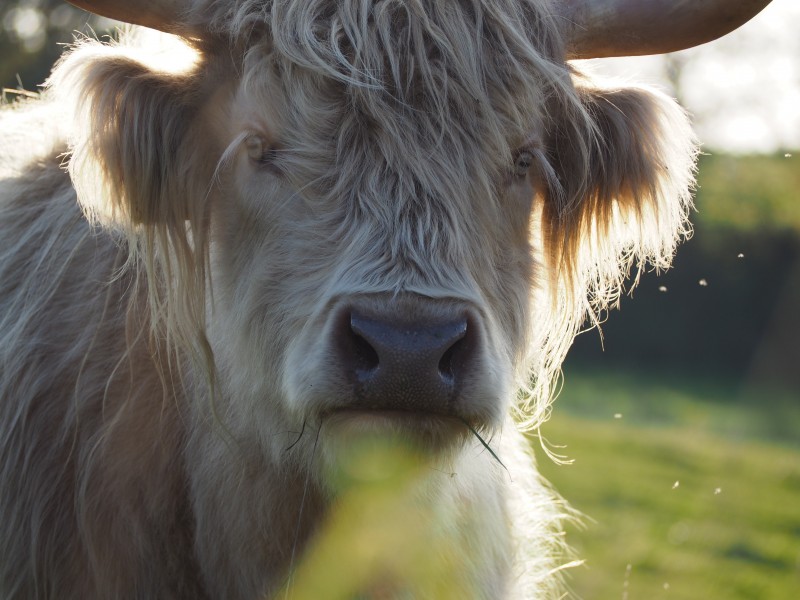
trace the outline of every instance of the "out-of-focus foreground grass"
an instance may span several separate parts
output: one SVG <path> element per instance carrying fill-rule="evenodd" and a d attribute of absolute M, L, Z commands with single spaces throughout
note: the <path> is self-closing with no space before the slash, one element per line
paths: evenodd
<path fill-rule="evenodd" d="M 570 582 L 575 595 L 584 599 L 701 600 L 795 600 L 800 592 L 800 406 L 788 396 L 781 398 L 779 391 L 761 399 L 754 390 L 739 395 L 717 384 L 578 371 L 567 374 L 565 387 L 551 420 L 542 430 L 549 442 L 567 446 L 559 451 L 575 461 L 572 465 L 559 466 L 540 455 L 540 469 L 572 505 L 586 516 L 583 527 L 569 530 L 568 539 L 585 565 L 571 571 Z"/>
<path fill-rule="evenodd" d="M 455 531 L 451 529 L 452 519 L 440 513 L 442 509 L 433 499 L 437 496 L 435 480 L 452 476 L 435 469 L 433 457 L 417 450 L 404 439 L 366 434 L 354 437 L 341 447 L 342 452 L 329 472 L 337 499 L 325 522 L 301 557 L 286 586 L 274 596 L 272 600 L 332 600 L 424 598 L 434 600 L 461 600 L 478 597 L 472 582 L 464 576 L 469 570 Z"/>

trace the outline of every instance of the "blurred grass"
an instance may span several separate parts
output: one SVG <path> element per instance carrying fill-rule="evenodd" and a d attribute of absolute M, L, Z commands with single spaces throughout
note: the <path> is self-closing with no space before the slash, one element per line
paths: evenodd
<path fill-rule="evenodd" d="M 586 599 L 793 600 L 800 597 L 800 407 L 788 397 L 777 400 L 775 414 L 770 398 L 753 405 L 754 390 L 734 395 L 735 403 L 725 402 L 733 392 L 722 384 L 673 381 L 643 376 L 578 372 L 568 373 L 566 387 L 542 433 L 552 443 L 566 445 L 560 452 L 575 460 L 573 465 L 558 466 L 540 455 L 540 469 L 572 505 L 587 516 L 584 529 L 572 528 L 567 537 L 587 566 L 572 570 L 570 580 L 575 596 Z"/>
<path fill-rule="evenodd" d="M 556 416 L 566 412 L 595 420 L 606 421 L 620 413 L 626 424 L 642 426 L 656 425 L 677 427 L 686 434 L 712 433 L 731 440 L 747 439 L 794 446 L 800 450 L 800 400 L 794 388 L 749 383 L 745 380 L 715 376 L 704 378 L 681 373 L 614 368 L 590 368 L 583 363 L 571 364 L 568 360 L 563 394 L 556 400 L 554 412 Z"/>

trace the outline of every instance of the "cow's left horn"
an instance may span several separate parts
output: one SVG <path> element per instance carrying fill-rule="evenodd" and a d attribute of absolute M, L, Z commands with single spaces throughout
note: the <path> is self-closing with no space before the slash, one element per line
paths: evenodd
<path fill-rule="evenodd" d="M 100 16 L 135 25 L 139 25 L 165 32 L 186 35 L 192 32 L 183 25 L 183 12 L 187 9 L 188 0 L 67 0 L 70 4 Z"/>
<path fill-rule="evenodd" d="M 659 54 L 690 48 L 716 39 L 738 28 L 760 12 L 772 0 L 556 0 L 558 16 L 564 22 L 562 29 L 565 33 L 567 57 L 571 59 Z"/>

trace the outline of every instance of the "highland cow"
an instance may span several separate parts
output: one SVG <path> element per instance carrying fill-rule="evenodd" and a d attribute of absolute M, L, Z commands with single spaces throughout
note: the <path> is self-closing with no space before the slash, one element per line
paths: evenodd
<path fill-rule="evenodd" d="M 664 52 L 703 43 L 739 26 L 769 2 L 630 0 L 71 0 L 88 11 L 169 33 L 170 50 L 155 50 L 131 34 L 112 44 L 79 40 L 58 63 L 41 97 L 3 108 L 0 119 L 0 590 L 2 598 L 262 598 L 277 593 L 339 499 L 330 478 L 350 440 L 365 434 L 404 440 L 431 463 L 414 501 L 431 507 L 459 558 L 455 576 L 472 597 L 489 599 L 557 597 L 564 505 L 537 474 L 523 434 L 545 421 L 556 375 L 577 330 L 616 300 L 626 275 L 648 263 L 665 268 L 688 225 L 696 147 L 684 112 L 669 99 L 645 88 L 603 88 L 571 66 L 569 59 Z M 415 583 L 378 572 L 359 592 L 364 597 L 420 597 Z"/>

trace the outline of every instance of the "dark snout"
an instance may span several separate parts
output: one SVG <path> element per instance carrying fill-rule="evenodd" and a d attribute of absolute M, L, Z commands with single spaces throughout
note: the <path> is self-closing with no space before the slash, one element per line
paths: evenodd
<path fill-rule="evenodd" d="M 470 407 L 465 399 L 465 388 L 478 369 L 481 339 L 479 317 L 474 310 L 462 303 L 440 302 L 425 298 L 406 298 L 382 301 L 354 302 L 341 307 L 333 332 L 335 363 L 351 390 L 351 408 L 406 411 L 464 418 L 470 418 Z"/>

